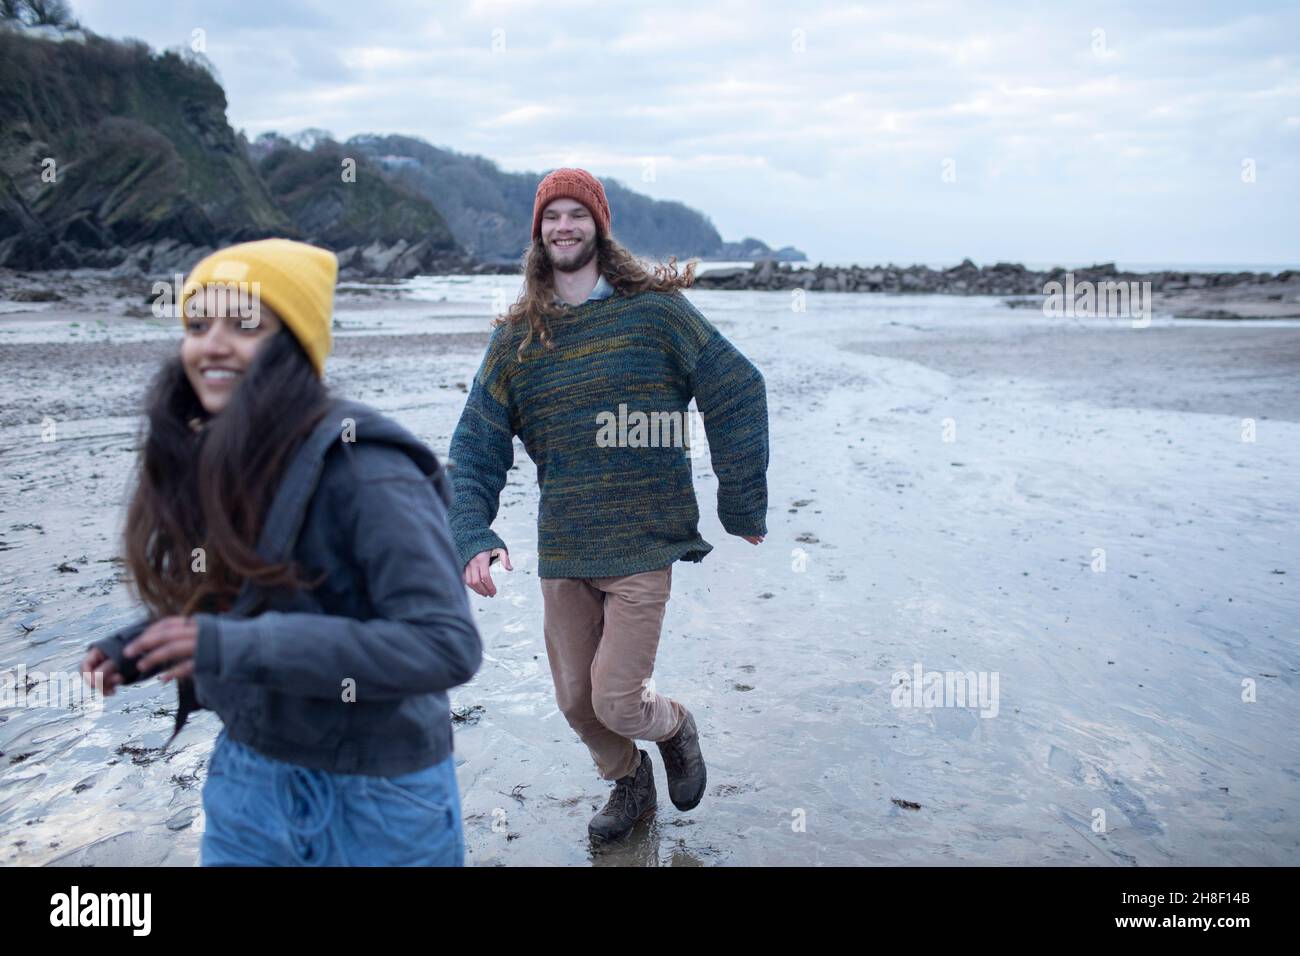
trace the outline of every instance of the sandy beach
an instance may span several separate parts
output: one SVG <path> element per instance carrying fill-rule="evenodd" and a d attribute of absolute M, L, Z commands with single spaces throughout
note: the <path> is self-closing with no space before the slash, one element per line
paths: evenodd
<path fill-rule="evenodd" d="M 486 649 L 480 674 L 452 694 L 469 865 L 1074 864 L 1112 866 L 1300 864 L 1299 645 L 1300 321 L 1184 322 L 1159 313 L 1146 330 L 1103 319 L 1056 321 L 991 297 L 809 293 L 805 313 L 792 312 L 788 293 L 697 291 L 690 298 L 762 370 L 767 382 L 772 444 L 767 540 L 757 548 L 721 530 L 707 455 L 695 462 L 702 535 L 716 547 L 702 564 L 677 564 L 655 682 L 696 711 L 711 783 L 703 804 L 686 815 L 672 809 L 653 747 L 662 800 L 655 819 L 622 845 L 593 853 L 585 825 L 608 791 L 555 705 L 543 641 L 536 564 L 537 478 L 520 443 L 495 528 L 510 546 L 515 571 L 496 575 L 497 598 L 471 596 Z M 180 340 L 174 324 L 141 314 L 139 289 L 107 290 L 91 282 L 51 303 L 0 298 L 0 667 L 73 671 L 87 643 L 136 617 L 116 557 L 143 393 L 158 364 Z M 165 754 L 175 690 L 149 682 L 111 698 L 100 713 L 29 707 L 0 710 L 0 864 L 195 865 L 203 822 L 200 789 L 219 721 L 202 711 Z M 392 414 L 444 456 L 487 337 L 494 296 L 515 294 L 511 277 L 448 278 L 340 291 L 330 386 Z M 997 674 L 996 709 L 899 704 L 897 674 L 916 670 Z"/>
<path fill-rule="evenodd" d="M 852 343 L 849 347 L 873 355 L 918 363 L 958 378 L 998 378 L 1043 385 L 1045 393 L 1062 400 L 1081 398 L 1113 408 L 1142 408 L 1300 421 L 1300 330 L 1293 327 L 1276 328 L 1261 324 L 1229 329 L 1219 322 L 1159 326 L 1123 334 L 1124 330 L 1080 327 L 993 330 L 906 338 L 890 334 Z"/>

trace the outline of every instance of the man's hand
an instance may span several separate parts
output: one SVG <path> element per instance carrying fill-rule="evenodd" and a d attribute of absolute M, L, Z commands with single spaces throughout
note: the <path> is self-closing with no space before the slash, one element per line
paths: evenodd
<path fill-rule="evenodd" d="M 496 593 L 496 588 L 491 578 L 490 569 L 491 559 L 496 556 L 500 556 L 504 567 L 507 571 L 513 570 L 506 549 L 496 548 L 489 551 L 480 552 L 469 561 L 464 571 L 464 581 L 467 586 L 477 593 L 483 596 L 493 597 Z"/>
<path fill-rule="evenodd" d="M 765 536 L 763 535 L 741 535 L 746 541 L 756 545 L 763 541 Z"/>
<path fill-rule="evenodd" d="M 152 624 L 138 637 L 126 645 L 123 651 L 128 658 L 142 655 L 135 665 L 142 674 L 162 665 L 171 665 L 169 669 L 159 675 L 163 681 L 193 676 L 194 658 L 197 649 L 198 633 L 198 623 L 192 618 L 173 616 L 160 619 Z"/>

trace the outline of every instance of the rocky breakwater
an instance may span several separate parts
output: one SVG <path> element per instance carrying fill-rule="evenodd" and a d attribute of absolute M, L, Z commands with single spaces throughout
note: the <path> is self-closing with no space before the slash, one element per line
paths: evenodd
<path fill-rule="evenodd" d="M 698 276 L 694 287 L 704 289 L 779 291 L 797 289 L 808 291 L 1007 296 L 1011 306 L 1037 307 L 1052 290 L 1049 283 L 1059 283 L 1062 289 L 1082 288 L 1084 283 L 1147 283 L 1156 308 L 1179 317 L 1215 319 L 1300 319 L 1300 271 L 1266 272 L 1202 272 L 1166 271 L 1140 273 L 1119 271 L 1112 262 L 1075 269 L 1030 270 L 1021 264 L 1002 262 L 981 268 L 968 259 L 949 269 L 933 269 L 926 266 L 825 266 L 797 269 L 768 260 L 748 268 L 734 267 L 706 271 Z"/>
<path fill-rule="evenodd" d="M 1021 264 L 1001 262 L 991 266 L 977 266 L 968 258 L 959 265 L 941 271 L 924 266 L 824 266 L 796 269 L 767 260 L 748 268 L 735 267 L 708 271 L 697 277 L 697 288 L 769 290 L 803 289 L 808 291 L 909 293 L 971 295 L 1042 295 L 1049 281 L 1065 283 L 1069 273 L 1076 285 L 1082 282 L 1151 281 L 1153 291 L 1179 291 L 1273 282 L 1285 285 L 1300 278 L 1300 273 L 1290 271 L 1277 274 L 1245 272 L 1225 273 L 1158 272 L 1150 273 L 1121 272 L 1111 263 L 1070 270 L 1059 268 L 1034 272 Z"/>

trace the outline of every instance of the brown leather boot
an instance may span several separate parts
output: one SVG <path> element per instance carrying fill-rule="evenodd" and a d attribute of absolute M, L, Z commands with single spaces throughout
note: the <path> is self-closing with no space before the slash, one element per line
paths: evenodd
<path fill-rule="evenodd" d="M 700 803 L 705 791 L 707 779 L 706 767 L 700 749 L 697 728 L 692 714 L 687 710 L 685 719 L 675 735 L 667 740 L 657 742 L 664 762 L 669 785 L 670 798 L 677 809 L 683 811 L 691 810 Z"/>
<path fill-rule="evenodd" d="M 635 771 L 615 781 L 614 788 L 605 806 L 589 823 L 589 835 L 594 843 L 605 843 L 623 838 L 630 833 L 638 821 L 653 814 L 657 806 L 657 797 L 652 765 L 646 751 L 639 749 L 640 763 Z"/>

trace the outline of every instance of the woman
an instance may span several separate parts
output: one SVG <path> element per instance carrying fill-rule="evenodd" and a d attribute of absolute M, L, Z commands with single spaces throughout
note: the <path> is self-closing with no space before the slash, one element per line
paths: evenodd
<path fill-rule="evenodd" d="M 333 254 L 303 243 L 274 239 L 227 247 L 198 263 L 184 286 L 180 310 L 185 332 L 179 354 L 165 364 L 151 390 L 138 480 L 126 519 L 125 554 L 135 590 L 150 614 L 145 620 L 92 645 L 81 667 L 88 680 L 101 671 L 106 691 L 154 674 L 181 687 L 177 730 L 192 706 L 212 708 L 223 722 L 202 794 L 207 824 L 201 846 L 202 865 L 462 865 L 463 841 L 446 691 L 472 678 L 483 654 L 446 520 L 451 487 L 435 456 L 409 432 L 365 405 L 331 398 L 321 379 L 328 352 L 337 261 Z"/>

